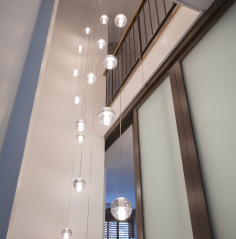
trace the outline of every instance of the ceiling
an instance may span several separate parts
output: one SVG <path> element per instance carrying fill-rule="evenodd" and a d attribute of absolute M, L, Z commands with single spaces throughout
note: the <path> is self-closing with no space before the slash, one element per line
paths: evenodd
<path fill-rule="evenodd" d="M 134 171 L 134 167 L 133 144 L 133 138 L 132 127 L 130 127 L 121 135 L 121 144 L 122 166 L 122 196 L 126 197 L 131 203 L 133 208 L 135 208 L 135 190 Z M 106 179 L 106 203 L 112 203 L 114 199 L 121 196 L 121 172 L 120 167 L 121 169 L 120 156 L 120 141 L 118 138 L 113 144 L 106 152 L 105 155 Z"/>
<path fill-rule="evenodd" d="M 215 0 L 196 0 L 198 1 L 194 0 L 173 0 L 173 2 L 180 3 L 180 4 L 183 3 L 183 5 L 188 6 L 188 5 L 201 10 L 205 10 L 203 11 L 207 10 L 214 1 Z"/>

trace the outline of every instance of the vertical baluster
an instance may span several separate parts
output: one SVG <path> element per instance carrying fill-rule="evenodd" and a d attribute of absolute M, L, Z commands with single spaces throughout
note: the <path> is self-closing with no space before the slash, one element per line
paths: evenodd
<path fill-rule="evenodd" d="M 113 98 L 114 93 L 113 90 L 113 86 L 114 88 L 113 83 L 114 85 L 113 80 L 113 70 L 110 70 L 111 74 L 112 88 L 112 93 L 111 98 Z"/>
<path fill-rule="evenodd" d="M 126 61 L 125 59 L 126 67 L 126 77 L 127 75 L 127 59 L 126 46 L 126 38 L 125 40 L 125 55 Z"/>
<path fill-rule="evenodd" d="M 124 56 L 123 58 L 124 52 L 124 47 L 122 45 L 122 68 L 121 66 L 122 70 L 122 75 L 121 84 L 123 80 L 123 75 L 124 63 L 123 64 L 124 61 L 123 60 Z"/>
<path fill-rule="evenodd" d="M 118 53 L 118 90 L 120 86 L 120 80 L 119 75 L 120 69 L 119 65 L 121 65 L 119 63 L 120 59 L 119 61 L 120 56 L 119 58 L 120 52 L 120 48 L 119 46 Z"/>
<path fill-rule="evenodd" d="M 108 71 L 109 77 L 109 102 L 108 103 L 111 101 L 112 97 L 112 87 L 111 76 L 110 71 Z"/>
<path fill-rule="evenodd" d="M 130 39 L 131 30 L 130 29 L 129 36 L 129 45 L 130 59 L 130 69 L 128 70 L 130 70 L 132 66 L 131 53 Z"/>
<path fill-rule="evenodd" d="M 152 35 L 153 37 L 153 29 L 151 15 L 150 4 L 150 0 L 148 0 L 149 11 L 150 21 L 151 29 Z"/>
<path fill-rule="evenodd" d="M 164 9 L 165 13 L 165 17 L 166 15 L 166 7 L 165 0 L 163 0 Z"/>
<path fill-rule="evenodd" d="M 138 32 L 139 46 L 139 57 L 141 61 L 142 58 L 142 45 L 141 32 L 140 23 L 139 12 L 137 15 L 137 24 Z"/>
<path fill-rule="evenodd" d="M 143 5 L 143 9 L 142 7 L 144 19 L 144 26 L 145 32 L 146 46 L 147 44 L 147 38 L 146 25 L 145 14 L 144 7 L 144 3 Z"/>
<path fill-rule="evenodd" d="M 133 25 L 134 57 L 135 57 L 135 62 L 136 62 L 136 47 L 135 47 L 134 25 Z M 134 23 L 135 24 L 135 23 Z"/>
<path fill-rule="evenodd" d="M 108 77 L 106 74 L 106 106 L 108 106 Z"/>
<path fill-rule="evenodd" d="M 158 28 L 160 24 L 159 21 L 159 17 L 157 5 L 157 1 L 156 3 L 157 0 L 155 0 L 155 3 L 157 16 Z"/>
<path fill-rule="evenodd" d="M 116 66 L 114 70 L 115 78 L 114 76 L 115 86 L 115 94 L 116 92 Z"/>

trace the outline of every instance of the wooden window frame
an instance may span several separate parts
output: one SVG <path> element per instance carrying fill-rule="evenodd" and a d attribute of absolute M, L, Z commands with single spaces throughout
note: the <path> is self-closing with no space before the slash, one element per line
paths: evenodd
<path fill-rule="evenodd" d="M 184 83 L 180 62 L 186 55 L 198 42 L 235 1 L 236 0 L 215 0 L 210 7 L 183 39 L 159 69 L 153 76 L 147 84 L 134 100 L 121 115 L 122 121 L 122 134 L 131 124 L 133 128 L 134 158 L 135 186 L 136 208 L 136 215 L 137 233 L 138 239 L 145 239 L 143 220 L 141 178 L 140 165 L 139 143 L 138 126 L 138 117 L 137 110 L 142 104 L 169 74 L 170 78 L 175 114 L 177 127 L 183 167 L 190 214 L 193 236 L 194 239 L 210 239 L 214 238 L 212 233 L 210 221 L 208 213 L 207 206 L 201 175 L 192 125 Z M 119 122 L 117 121 L 105 135 L 105 148 L 108 149 L 113 142 L 119 138 Z"/>

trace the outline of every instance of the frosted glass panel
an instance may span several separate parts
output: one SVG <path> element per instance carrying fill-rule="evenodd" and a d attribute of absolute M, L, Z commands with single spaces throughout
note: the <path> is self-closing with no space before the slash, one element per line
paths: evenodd
<path fill-rule="evenodd" d="M 138 111 L 138 120 L 140 148 L 141 177 L 142 185 L 143 210 L 144 222 L 145 239 L 189 239 L 193 238 L 189 211 L 185 184 L 181 156 L 179 144 L 173 103 L 169 75 L 143 104 Z"/>
<path fill-rule="evenodd" d="M 236 239 L 236 45 L 236 4 L 234 3 L 231 7 L 216 23 L 201 40 L 182 61 L 182 67 L 192 120 L 203 179 L 210 218 L 213 230 L 214 238 L 219 239 Z"/>

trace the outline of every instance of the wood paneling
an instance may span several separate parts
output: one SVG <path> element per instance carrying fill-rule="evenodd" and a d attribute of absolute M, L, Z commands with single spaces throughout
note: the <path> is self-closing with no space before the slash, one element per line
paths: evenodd
<path fill-rule="evenodd" d="M 212 238 L 212 234 L 206 204 L 200 170 L 198 160 L 193 132 L 186 94 L 182 74 L 181 67 L 179 61 L 170 69 L 170 77 L 173 100 L 175 112 L 178 133 L 181 153 L 186 186 L 191 220 L 194 238 L 200 238 L 205 239 Z"/>

